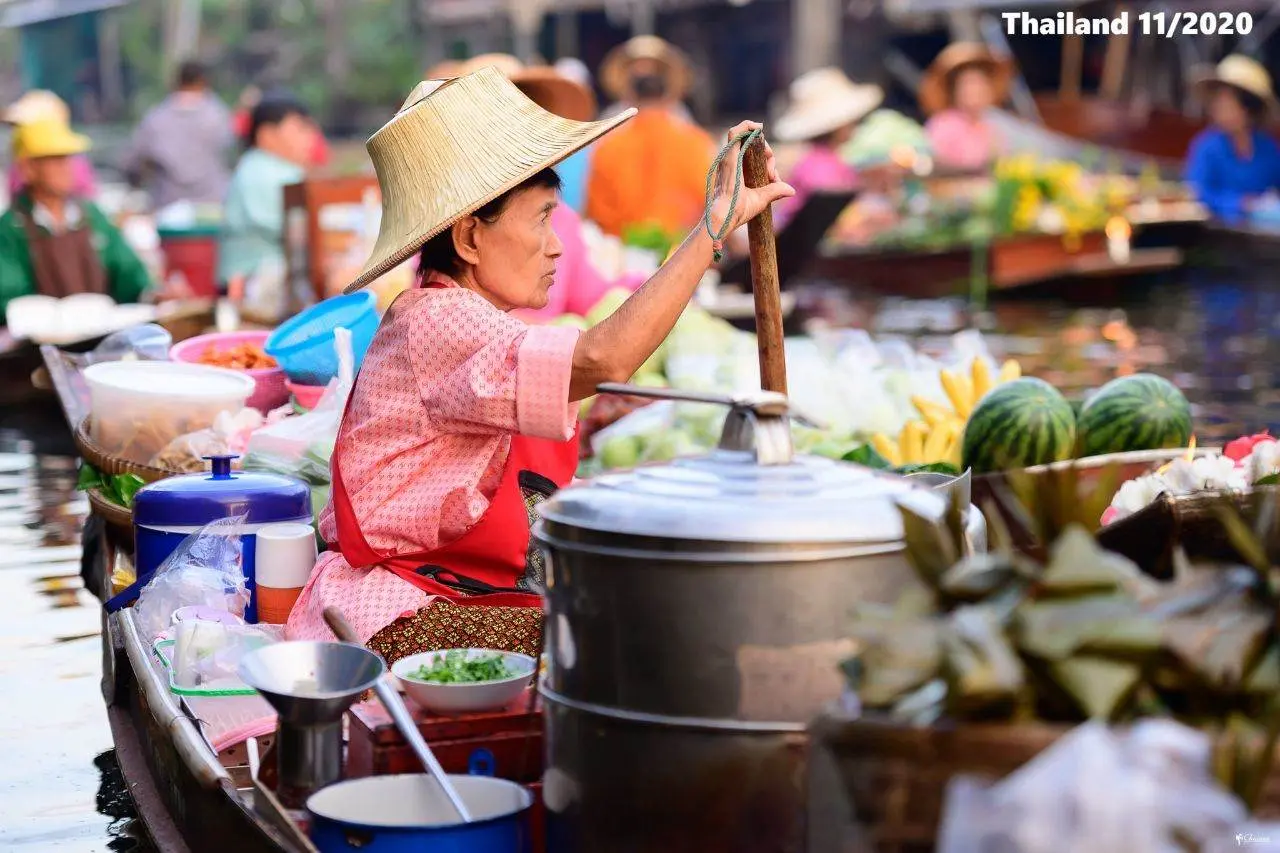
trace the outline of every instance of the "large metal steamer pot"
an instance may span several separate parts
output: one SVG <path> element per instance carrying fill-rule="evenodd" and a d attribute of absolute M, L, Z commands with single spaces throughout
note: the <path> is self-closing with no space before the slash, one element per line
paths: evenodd
<path fill-rule="evenodd" d="M 804 850 L 806 723 L 844 690 L 837 664 L 853 651 L 848 639 L 856 608 L 871 602 L 891 603 L 918 581 L 905 557 L 899 502 L 939 518 L 945 502 L 935 490 L 905 478 L 818 458 L 792 455 L 788 403 L 782 395 L 763 393 L 731 399 L 682 394 L 678 398 L 722 402 L 731 406 L 719 449 L 708 455 L 601 477 L 563 490 L 542 505 L 534 534 L 547 556 L 547 671 L 540 689 L 545 700 L 547 765 L 543 788 L 551 853 L 708 853 L 775 853 Z M 985 522 L 970 508 L 970 539 L 985 548 Z"/>

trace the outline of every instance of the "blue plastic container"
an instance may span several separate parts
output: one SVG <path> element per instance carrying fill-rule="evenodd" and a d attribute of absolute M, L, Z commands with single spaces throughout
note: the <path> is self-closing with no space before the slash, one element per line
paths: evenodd
<path fill-rule="evenodd" d="M 137 492 L 133 506 L 137 583 L 118 598 L 137 592 L 187 537 L 210 522 L 243 514 L 247 516 L 241 542 L 242 566 L 251 598 L 245 617 L 248 622 L 257 622 L 257 601 L 255 579 L 256 532 L 264 526 L 283 522 L 312 523 L 311 491 L 305 483 L 282 475 L 232 471 L 231 462 L 236 456 L 214 456 L 210 473 L 168 478 L 148 485 Z"/>
<path fill-rule="evenodd" d="M 450 775 L 450 780 L 475 819 L 470 823 L 461 823 L 440 786 L 430 775 L 403 775 L 365 777 L 335 784 L 312 795 L 306 803 L 312 818 L 311 841 L 321 853 L 411 853 L 532 853 L 532 840 L 529 817 L 534 798 L 527 789 L 511 781 L 483 776 Z"/>
<path fill-rule="evenodd" d="M 380 323 L 375 295 L 367 290 L 352 294 L 329 298 L 305 310 L 278 327 L 267 340 L 264 347 L 266 353 L 275 359 L 291 381 L 302 385 L 323 386 L 338 375 L 338 361 L 334 346 L 335 339 L 334 330 L 341 326 L 351 331 L 354 366 L 357 371 Z"/>

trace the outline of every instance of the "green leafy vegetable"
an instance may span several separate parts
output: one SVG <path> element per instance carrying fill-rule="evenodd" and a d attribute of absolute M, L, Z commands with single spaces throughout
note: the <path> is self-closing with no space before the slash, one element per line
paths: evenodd
<path fill-rule="evenodd" d="M 851 462 L 880 470 L 887 470 L 891 468 L 891 463 L 880 454 L 869 444 L 865 444 L 847 453 L 842 457 L 844 461 Z"/>
<path fill-rule="evenodd" d="M 474 683 L 500 680 L 512 677 L 519 674 L 508 667 L 503 656 L 498 654 L 468 657 L 468 652 L 461 650 L 452 650 L 436 658 L 430 666 L 424 665 L 408 675 L 415 680 L 443 684 Z"/>
<path fill-rule="evenodd" d="M 94 467 L 83 462 L 78 473 L 77 490 L 82 491 L 96 489 L 110 502 L 127 509 L 131 509 L 136 493 L 147 483 L 135 474 L 125 474 L 105 476 Z"/>

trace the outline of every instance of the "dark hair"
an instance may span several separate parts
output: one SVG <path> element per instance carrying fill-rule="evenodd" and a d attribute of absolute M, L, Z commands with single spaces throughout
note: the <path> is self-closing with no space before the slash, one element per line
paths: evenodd
<path fill-rule="evenodd" d="M 421 249 L 418 268 L 420 275 L 435 271 L 450 276 L 457 276 L 461 271 L 461 263 L 454 246 L 451 226 L 430 239 Z M 498 219 L 511 199 L 519 193 L 536 188 L 548 188 L 558 192 L 561 188 L 561 177 L 549 166 L 537 173 L 519 185 L 477 209 L 470 214 L 488 223 L 493 223 Z"/>
<path fill-rule="evenodd" d="M 664 75 L 652 73 L 637 73 L 630 76 L 630 84 L 632 92 L 637 99 L 643 101 L 660 99 L 666 96 L 667 90 L 667 81 Z"/>
<path fill-rule="evenodd" d="M 182 63 L 178 70 L 177 83 L 179 88 L 186 89 L 205 85 L 207 81 L 206 71 L 203 65 L 196 61 L 190 60 Z"/>
<path fill-rule="evenodd" d="M 1228 90 L 1233 92 L 1248 114 L 1253 124 L 1260 124 L 1267 114 L 1267 105 L 1263 99 L 1247 91 L 1231 86 L 1226 86 Z"/>
<path fill-rule="evenodd" d="M 264 127 L 279 124 L 290 116 L 298 116 L 302 118 L 310 118 L 310 114 L 306 107 L 292 95 L 285 93 L 275 93 L 263 97 L 251 112 L 250 125 L 246 140 L 246 147 L 255 147 L 259 130 Z"/>

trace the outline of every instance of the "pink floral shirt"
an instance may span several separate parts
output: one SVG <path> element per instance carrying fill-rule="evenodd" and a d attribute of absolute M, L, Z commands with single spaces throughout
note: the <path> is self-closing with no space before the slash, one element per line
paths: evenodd
<path fill-rule="evenodd" d="M 573 354 L 579 331 L 569 327 L 529 326 L 443 276 L 433 275 L 431 280 L 444 286 L 419 287 L 402 294 L 389 310 L 365 358 L 340 430 L 342 475 L 365 538 L 375 550 L 394 554 L 425 551 L 456 539 L 482 517 L 500 480 L 513 433 L 562 441 L 573 436 L 579 404 L 567 404 Z M 287 634 L 290 639 L 332 638 L 321 614 L 325 606 L 339 605 L 363 641 L 398 617 L 428 604 L 430 596 L 386 570 L 350 567 L 339 552 L 323 553 L 289 619 Z M 330 543 L 338 538 L 332 500 L 320 517 L 321 536 Z"/>
<path fill-rule="evenodd" d="M 775 225 L 779 228 L 785 226 L 810 196 L 817 192 L 850 190 L 856 183 L 856 171 L 841 158 L 837 150 L 825 145 L 813 145 L 793 168 L 787 180 L 796 190 L 795 196 L 779 201 L 774 207 Z"/>
<path fill-rule="evenodd" d="M 1003 141 L 995 128 L 985 120 L 974 120 L 960 110 L 948 109 L 935 114 L 926 124 L 925 131 L 938 164 L 947 168 L 963 170 L 976 170 L 987 166 L 1004 148 Z"/>

